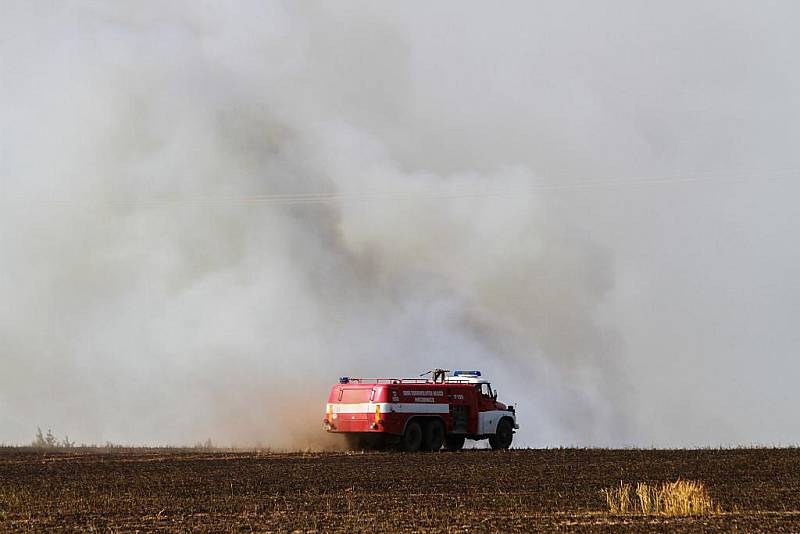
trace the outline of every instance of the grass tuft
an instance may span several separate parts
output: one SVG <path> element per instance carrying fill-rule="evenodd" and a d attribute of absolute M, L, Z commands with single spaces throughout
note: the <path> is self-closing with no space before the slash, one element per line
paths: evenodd
<path fill-rule="evenodd" d="M 703 483 L 699 481 L 679 480 L 672 482 L 666 482 L 659 485 L 650 485 L 646 483 L 638 483 L 634 492 L 631 484 L 621 484 L 617 487 L 609 488 L 602 490 L 611 514 L 624 514 L 635 513 L 647 515 L 684 516 L 694 516 L 711 514 L 720 512 L 719 507 L 715 505 Z"/>
<path fill-rule="evenodd" d="M 630 495 L 631 485 L 620 482 L 619 487 L 608 488 L 603 490 L 609 509 L 612 514 L 628 514 L 631 510 L 631 502 Z"/>

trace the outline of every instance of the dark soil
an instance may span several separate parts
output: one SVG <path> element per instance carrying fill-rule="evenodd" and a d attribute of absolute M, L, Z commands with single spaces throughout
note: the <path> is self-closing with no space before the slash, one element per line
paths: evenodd
<path fill-rule="evenodd" d="M 7 449 L 0 451 L 0 530 L 79 530 L 322 531 L 525 531 L 548 530 L 593 531 L 731 531 L 800 532 L 800 449 L 666 450 L 479 450 L 454 453 L 241 453 L 142 449 L 112 452 L 92 450 L 48 452 Z M 703 481 L 723 513 L 694 518 L 609 516 L 601 489 L 621 483 L 674 481 L 679 478 Z"/>

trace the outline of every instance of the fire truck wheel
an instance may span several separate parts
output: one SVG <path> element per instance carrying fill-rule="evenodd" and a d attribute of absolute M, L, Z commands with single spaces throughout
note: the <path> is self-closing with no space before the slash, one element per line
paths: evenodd
<path fill-rule="evenodd" d="M 504 418 L 499 423 L 495 434 L 489 437 L 489 441 L 492 449 L 507 449 L 510 447 L 513 437 L 513 425 L 510 419 Z"/>
<path fill-rule="evenodd" d="M 464 435 L 450 435 L 445 438 L 445 446 L 448 451 L 458 451 L 462 449 L 464 445 L 466 439 Z"/>
<path fill-rule="evenodd" d="M 407 425 L 401 441 L 401 447 L 403 451 L 410 452 L 415 452 L 419 450 L 423 439 L 423 434 L 421 425 L 416 421 L 410 421 Z"/>
<path fill-rule="evenodd" d="M 433 419 L 426 423 L 424 427 L 423 438 L 423 450 L 436 452 L 440 450 L 444 442 L 445 432 L 443 423 L 438 419 Z"/>

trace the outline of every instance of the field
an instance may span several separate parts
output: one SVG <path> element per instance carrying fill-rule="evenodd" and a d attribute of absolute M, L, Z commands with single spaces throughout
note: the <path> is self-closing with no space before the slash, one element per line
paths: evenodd
<path fill-rule="evenodd" d="M 119 451 L 81 450 L 50 452 L 6 448 L 0 452 L 0 531 L 57 529 L 132 531 L 136 530 L 313 531 L 502 531 L 561 530 L 582 531 L 678 531 L 685 530 L 800 531 L 800 449 L 669 450 L 632 450 L 572 449 L 496 451 L 478 450 L 455 453 L 317 453 L 217 452 L 143 449 Z M 721 511 L 697 517 L 677 517 L 610 514 L 602 490 L 623 483 L 674 481 L 679 478 L 702 481 Z"/>

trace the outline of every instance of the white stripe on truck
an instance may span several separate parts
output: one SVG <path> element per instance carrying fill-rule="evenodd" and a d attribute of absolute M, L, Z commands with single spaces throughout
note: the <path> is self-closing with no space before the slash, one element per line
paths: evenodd
<path fill-rule="evenodd" d="M 391 413 L 410 413 L 441 414 L 449 413 L 449 404 L 425 403 L 376 403 L 369 402 L 365 403 L 329 403 L 326 407 L 326 413 L 375 413 L 377 406 L 382 414 Z"/>

